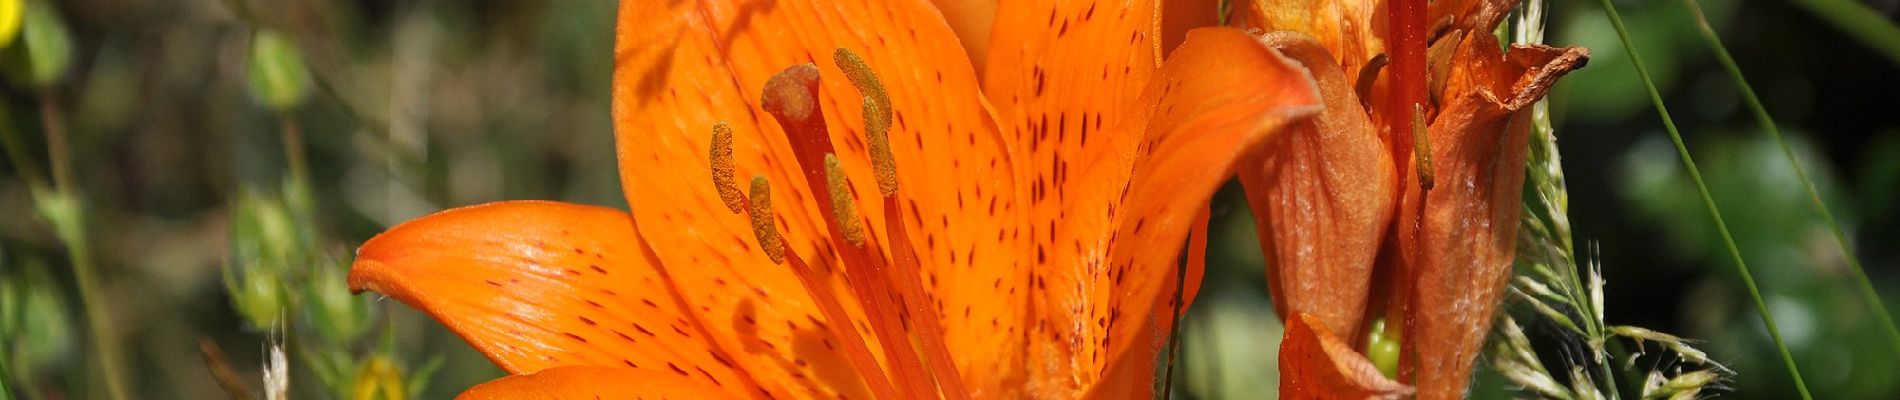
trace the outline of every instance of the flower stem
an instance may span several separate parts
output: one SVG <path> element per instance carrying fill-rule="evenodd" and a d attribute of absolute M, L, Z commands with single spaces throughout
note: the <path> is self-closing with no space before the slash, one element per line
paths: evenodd
<path fill-rule="evenodd" d="M 1725 222 L 1720 211 L 1669 113 L 1655 84 L 1649 74 L 1622 20 L 1610 0 L 1598 0 L 1616 31 L 1622 44 L 1646 89 L 1649 98 L 1661 117 L 1663 124 L 1716 227 L 1734 262 L 1738 273 L 1742 279 L 1772 339 L 1802 398 L 1808 400 L 1812 398 L 1774 319 Z"/>
<path fill-rule="evenodd" d="M 66 244 L 69 258 L 88 324 L 94 348 L 93 355 L 103 377 L 108 398 L 118 400 L 126 399 L 123 369 L 119 362 L 122 354 L 119 344 L 114 338 L 110 314 L 100 295 L 94 262 L 85 231 L 84 207 L 79 200 L 72 181 L 70 147 L 57 104 L 50 92 L 42 92 L 40 99 L 42 123 L 47 139 L 48 152 L 54 179 L 53 196 L 66 204 L 54 207 L 67 207 L 66 212 L 46 213 L 60 240 Z M 50 198 L 43 196 L 35 196 L 42 200 Z"/>
<path fill-rule="evenodd" d="M 293 184 L 301 186 L 309 183 L 309 171 L 304 148 L 303 138 L 292 114 L 285 112 L 280 115 L 280 127 L 285 155 Z"/>
<path fill-rule="evenodd" d="M 0 355 L 0 400 L 13 400 L 12 392 L 10 388 L 12 379 L 9 369 L 7 367 L 7 355 Z M 5 346 L 10 354 L 12 345 L 10 338 L 0 337 L 0 346 Z"/>
<path fill-rule="evenodd" d="M 1890 344 L 1890 349 L 1900 356 L 1900 331 L 1871 282 L 1843 230 L 1820 195 L 1816 187 L 1801 164 L 1791 145 L 1786 140 L 1712 27 L 1695 0 L 1683 0 L 1696 21 L 1701 34 L 1737 87 L 1738 91 L 1764 130 L 1778 143 L 1808 195 L 1813 205 L 1830 229 L 1857 282 L 1859 291 L 1865 301 L 1884 325 Z M 1825 0 L 1808 0 L 1813 3 Z"/>

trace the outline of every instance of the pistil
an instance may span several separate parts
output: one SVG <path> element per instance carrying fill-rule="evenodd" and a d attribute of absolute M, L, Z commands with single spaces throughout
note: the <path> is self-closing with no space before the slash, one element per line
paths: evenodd
<path fill-rule="evenodd" d="M 1405 135 L 1425 129 L 1424 122 L 1427 78 L 1425 69 L 1426 37 L 1426 0 L 1388 0 L 1389 23 L 1387 43 L 1391 44 L 1392 61 L 1391 66 L 1393 101 L 1388 107 L 1384 120 L 1387 132 L 1397 145 L 1404 140 L 1413 141 L 1412 146 L 1394 145 L 1394 154 L 1398 174 L 1419 173 L 1421 178 L 1429 177 L 1425 171 L 1411 172 L 1408 168 L 1424 168 L 1404 160 L 1430 156 L 1413 147 L 1420 146 L 1424 135 Z M 1411 305 L 1416 294 L 1416 284 L 1408 279 L 1402 277 L 1399 281 L 1401 297 L 1397 302 L 1403 316 L 1401 329 L 1411 331 L 1416 319 L 1416 310 Z M 1400 381 L 1410 381 L 1415 357 L 1410 350 L 1415 348 L 1410 335 L 1401 338 Z M 1431 187 L 1421 179 L 1416 215 L 1409 228 L 1411 236 L 1417 239 L 1422 233 L 1425 205 L 1428 198 L 1424 193 Z M 1409 276 L 1417 269 L 1416 265 L 1401 265 L 1401 276 Z M 1423 262 L 1419 249 L 1412 249 L 1411 262 Z M 1421 163 L 1428 160 L 1418 159 L 1413 163 Z"/>
<path fill-rule="evenodd" d="M 821 212 L 826 220 L 832 247 L 838 250 L 848 282 L 860 301 L 899 384 L 909 398 L 936 398 L 935 389 L 910 341 L 894 294 L 885 276 L 882 256 L 873 252 L 875 245 L 859 246 L 850 244 L 843 231 L 842 218 L 860 218 L 856 216 L 840 216 L 830 207 L 820 207 Z M 762 108 L 775 118 L 786 134 L 811 192 L 820 204 L 833 204 L 832 191 L 822 186 L 828 181 L 824 168 L 823 155 L 834 152 L 818 98 L 820 85 L 818 68 L 810 63 L 789 67 L 767 81 L 762 98 Z"/>

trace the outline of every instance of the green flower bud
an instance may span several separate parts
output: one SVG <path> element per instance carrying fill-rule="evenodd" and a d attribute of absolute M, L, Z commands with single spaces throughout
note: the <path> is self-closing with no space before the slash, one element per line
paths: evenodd
<path fill-rule="evenodd" d="M 298 232 L 289 214 L 280 203 L 252 195 L 244 195 L 237 201 L 231 238 L 231 257 L 223 269 L 224 284 L 232 299 L 233 305 L 252 327 L 263 330 L 283 322 L 282 318 L 291 304 L 291 291 L 289 281 L 295 271 L 292 266 L 307 263 Z"/>
<path fill-rule="evenodd" d="M 252 92 L 261 102 L 274 110 L 285 111 L 299 104 L 308 95 L 309 73 L 295 45 L 288 37 L 272 30 L 259 30 L 253 38 L 247 68 L 249 85 Z"/>
<path fill-rule="evenodd" d="M 1397 379 L 1397 370 L 1400 348 L 1396 334 L 1397 329 L 1388 330 L 1386 322 L 1383 318 L 1374 321 L 1368 332 L 1368 338 L 1365 351 L 1366 355 L 1380 370 L 1388 378 Z"/>

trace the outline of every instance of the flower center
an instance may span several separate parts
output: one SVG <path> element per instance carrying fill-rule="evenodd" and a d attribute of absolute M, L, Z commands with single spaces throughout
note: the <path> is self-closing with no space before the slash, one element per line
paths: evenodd
<path fill-rule="evenodd" d="M 813 64 L 793 65 L 771 78 L 763 89 L 762 108 L 774 117 L 787 136 L 810 191 L 819 203 L 828 227 L 828 239 L 839 254 L 847 280 L 885 354 L 890 374 L 880 367 L 855 328 L 838 297 L 795 251 L 787 250 L 773 222 L 769 183 L 764 176 L 753 177 L 749 198 L 741 194 L 735 179 L 730 127 L 722 123 L 714 126 L 711 155 L 714 183 L 730 210 L 749 213 L 759 244 L 775 263 L 788 263 L 829 320 L 825 328 L 844 345 L 843 351 L 878 398 L 930 398 L 967 399 L 968 395 L 943 342 L 944 334 L 934 303 L 922 288 L 918 260 L 903 223 L 894 162 L 888 136 L 892 116 L 891 101 L 875 74 L 861 58 L 847 49 L 838 49 L 833 60 L 862 94 L 866 137 L 881 193 L 889 250 L 869 235 L 850 189 L 850 183 L 833 148 L 819 101 L 819 69 Z"/>

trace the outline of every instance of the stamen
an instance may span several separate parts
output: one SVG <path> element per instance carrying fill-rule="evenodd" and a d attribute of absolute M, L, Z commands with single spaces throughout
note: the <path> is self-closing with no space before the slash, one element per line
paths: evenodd
<path fill-rule="evenodd" d="M 896 196 L 884 196 L 885 221 L 895 265 L 888 269 L 887 279 L 894 282 L 900 293 L 902 300 L 920 329 L 922 355 L 947 400 L 963 400 L 971 398 L 944 342 L 945 335 L 939 311 L 923 289 L 920 274 L 921 269 L 914 245 L 910 242 L 902 218 L 901 204 Z"/>
<path fill-rule="evenodd" d="M 751 212 L 750 217 L 755 235 L 760 246 L 775 264 L 783 264 L 785 260 L 785 252 L 782 239 L 774 224 L 774 215 L 771 204 L 769 183 L 766 177 L 762 175 L 757 175 L 752 179 L 750 189 Z"/>
<path fill-rule="evenodd" d="M 749 203 L 749 207 L 742 207 L 748 214 L 761 247 L 776 264 L 787 264 L 818 306 L 829 323 L 821 324 L 829 334 L 840 342 L 841 350 L 876 398 L 898 398 L 898 392 L 887 378 L 865 341 L 858 333 L 838 298 L 824 279 L 812 271 L 808 264 L 794 252 L 785 252 L 781 237 L 772 223 L 773 219 L 769 183 L 762 174 L 752 179 L 750 199 L 739 197 L 742 203 Z"/>
<path fill-rule="evenodd" d="M 791 269 L 819 306 L 828 323 L 822 324 L 832 336 L 839 340 L 848 358 L 872 392 L 874 398 L 883 399 L 898 399 L 898 391 L 887 378 L 869 349 L 869 344 L 859 333 L 828 283 L 817 275 L 802 258 L 793 253 L 789 257 Z"/>
<path fill-rule="evenodd" d="M 861 92 L 868 104 L 873 103 L 879 107 L 874 110 L 868 108 L 864 113 L 867 130 L 887 130 L 890 126 L 892 110 L 889 106 L 890 103 L 888 93 L 874 72 L 862 58 L 848 48 L 838 48 L 834 53 L 834 60 L 850 82 Z"/>
<path fill-rule="evenodd" d="M 712 178 L 722 200 L 731 212 L 736 214 L 743 210 L 745 200 L 735 177 L 735 165 L 732 146 L 732 130 L 728 123 L 718 122 L 713 126 L 711 143 L 710 158 L 712 173 Z"/>
<path fill-rule="evenodd" d="M 1417 163 L 1420 187 L 1428 192 L 1435 186 L 1432 159 L 1422 105 L 1414 104 L 1411 122 L 1414 146 L 1414 157 Z"/>
<path fill-rule="evenodd" d="M 1355 91 L 1361 103 L 1362 108 L 1369 110 L 1371 109 L 1370 101 L 1372 88 L 1378 77 L 1380 71 L 1389 63 L 1390 59 L 1388 55 L 1384 53 L 1380 53 L 1369 60 L 1363 65 L 1358 74 L 1355 85 Z"/>
<path fill-rule="evenodd" d="M 839 161 L 835 154 L 828 152 L 825 156 L 825 166 L 828 187 L 831 197 L 834 217 L 838 219 L 839 227 L 847 241 L 854 246 L 861 247 L 865 246 L 865 236 L 858 212 L 849 187 L 850 183 L 843 171 Z"/>
<path fill-rule="evenodd" d="M 840 69 L 844 71 L 850 82 L 863 94 L 863 117 L 872 160 L 877 177 L 881 193 L 886 196 L 894 195 L 898 188 L 895 169 L 895 163 L 888 136 L 888 131 L 892 123 L 893 108 L 888 93 L 874 72 L 863 59 L 847 48 L 838 48 L 834 54 L 834 60 Z"/>
<path fill-rule="evenodd" d="M 914 247 L 908 238 L 902 218 L 901 206 L 896 196 L 899 187 L 894 157 L 888 134 L 894 110 L 885 88 L 874 72 L 863 59 L 849 49 L 839 48 L 834 54 L 834 61 L 863 96 L 863 114 L 871 158 L 884 202 L 885 222 L 894 265 L 884 270 L 883 279 L 898 291 L 898 299 L 909 313 L 919 332 L 922 356 L 945 399 L 961 400 L 970 398 L 944 342 L 944 331 L 938 311 L 922 286 L 920 265 Z"/>
<path fill-rule="evenodd" d="M 934 385 L 912 345 L 896 295 L 883 275 L 884 259 L 875 246 L 858 247 L 848 243 L 838 218 L 831 207 L 821 207 L 829 232 L 829 240 L 838 253 L 842 268 L 886 356 L 893 380 L 908 398 L 935 398 Z M 824 155 L 834 151 L 819 101 L 820 78 L 818 68 L 810 63 L 792 66 L 772 77 L 765 85 L 761 106 L 779 123 L 792 147 L 808 188 L 819 205 L 832 202 L 830 189 L 825 186 Z M 866 244 L 877 243 L 867 239 Z"/>

